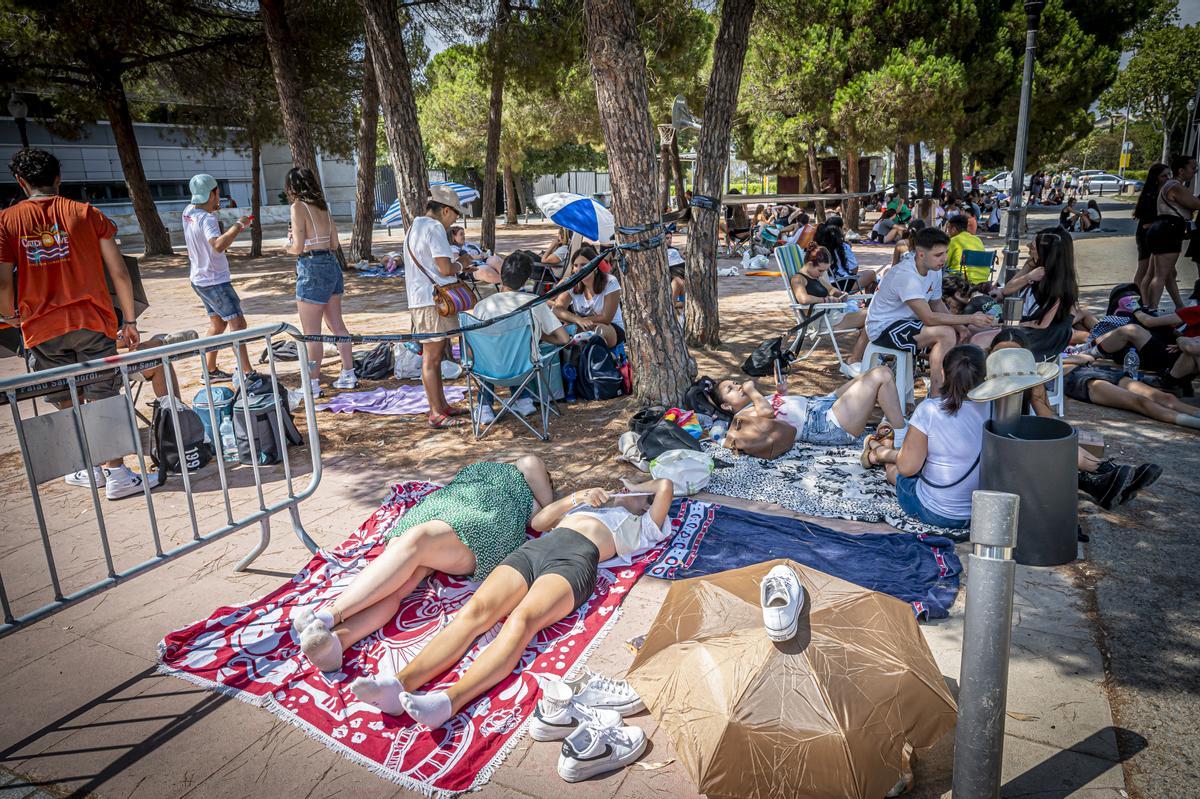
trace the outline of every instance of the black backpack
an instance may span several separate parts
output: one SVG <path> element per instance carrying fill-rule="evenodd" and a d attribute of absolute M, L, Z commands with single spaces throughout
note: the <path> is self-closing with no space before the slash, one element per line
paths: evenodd
<path fill-rule="evenodd" d="M 354 370 L 358 379 L 375 381 L 388 379 L 393 376 L 395 363 L 394 352 L 390 343 L 382 342 L 370 351 L 354 358 Z"/>
<path fill-rule="evenodd" d="M 791 352 L 784 349 L 782 336 L 762 341 L 742 364 L 742 369 L 746 374 L 756 377 L 763 377 L 784 372 L 790 364 L 794 357 Z"/>
<path fill-rule="evenodd" d="M 194 472 L 207 465 L 216 452 L 211 443 L 205 441 L 205 429 L 198 414 L 190 408 L 181 408 L 177 411 L 180 436 L 184 442 L 182 447 L 178 446 L 171 411 L 161 403 L 155 402 L 152 418 L 151 458 L 157 469 L 156 487 L 164 484 L 168 473 L 182 473 L 180 451 L 184 454 L 182 460 L 189 472 Z"/>
<path fill-rule="evenodd" d="M 272 342 L 270 349 L 275 361 L 283 361 L 290 362 L 299 360 L 299 354 L 296 340 L 276 340 Z M 270 359 L 268 352 L 265 348 L 258 361 L 259 364 L 266 364 Z"/>
<path fill-rule="evenodd" d="M 717 384 L 712 378 L 705 376 L 696 380 L 685 392 L 683 403 L 684 408 L 714 419 L 720 419 L 728 422 L 732 420 L 732 414 L 718 406 L 715 401 Z"/>
<path fill-rule="evenodd" d="M 606 346 L 602 337 L 598 335 L 594 335 L 584 340 L 573 343 L 564 348 L 563 353 L 564 363 L 574 367 L 576 376 L 574 389 L 576 397 L 581 400 L 606 400 L 618 397 L 623 391 L 623 381 L 615 356 Z"/>
<path fill-rule="evenodd" d="M 293 422 L 290 411 L 290 405 L 286 391 L 276 383 L 282 414 L 283 441 L 281 443 L 275 408 L 275 402 L 270 383 L 261 386 L 266 390 L 259 393 L 247 392 L 251 428 L 247 432 L 246 415 L 240 390 L 235 397 L 232 411 L 234 431 L 237 444 L 239 462 L 243 464 L 253 463 L 250 441 L 252 435 L 258 464 L 263 465 L 280 464 L 284 447 L 302 444 L 303 438 Z"/>

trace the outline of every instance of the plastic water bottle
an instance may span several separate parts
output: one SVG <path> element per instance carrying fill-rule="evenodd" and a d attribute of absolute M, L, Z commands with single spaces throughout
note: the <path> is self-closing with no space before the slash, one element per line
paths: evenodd
<path fill-rule="evenodd" d="M 712 425 L 709 432 L 710 437 L 713 442 L 720 444 L 725 438 L 728 428 L 728 423 L 721 419 L 717 419 Z"/>
<path fill-rule="evenodd" d="M 1135 381 L 1139 380 L 1140 360 L 1140 355 L 1136 349 L 1131 347 L 1124 358 L 1123 363 L 1124 372 Z"/>
<path fill-rule="evenodd" d="M 566 363 L 562 368 L 562 374 L 565 384 L 565 401 L 572 403 L 576 401 L 575 390 L 575 384 L 577 376 L 576 368 Z"/>
<path fill-rule="evenodd" d="M 226 462 L 234 462 L 238 461 L 238 450 L 236 438 L 232 421 L 229 417 L 225 417 L 222 421 L 219 427 L 219 431 L 223 456 Z"/>

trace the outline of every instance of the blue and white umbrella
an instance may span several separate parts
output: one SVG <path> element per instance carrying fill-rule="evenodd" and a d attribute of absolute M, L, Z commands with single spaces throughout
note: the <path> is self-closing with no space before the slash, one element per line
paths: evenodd
<path fill-rule="evenodd" d="M 382 225 L 390 227 L 393 226 L 402 226 L 403 222 L 403 218 L 401 206 L 399 199 L 396 199 L 388 208 L 381 218 Z"/>
<path fill-rule="evenodd" d="M 458 183 L 446 181 L 432 181 L 429 186 L 447 186 L 453 190 L 461 203 L 466 204 L 470 203 L 479 198 L 480 195 L 478 191 L 470 187 Z"/>
<path fill-rule="evenodd" d="M 614 218 L 610 210 L 592 198 L 572 193 L 558 192 L 536 197 L 536 201 L 543 214 L 557 225 L 577 233 L 588 240 L 599 243 L 608 243 L 613 239 L 615 228 Z"/>

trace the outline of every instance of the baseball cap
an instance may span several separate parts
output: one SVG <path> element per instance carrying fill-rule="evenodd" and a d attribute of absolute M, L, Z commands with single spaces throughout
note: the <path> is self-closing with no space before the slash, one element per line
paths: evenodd
<path fill-rule="evenodd" d="M 1140 308 L 1140 301 L 1138 297 L 1133 295 L 1129 295 L 1121 298 L 1118 303 L 1118 309 L 1123 312 L 1128 313 L 1132 313 Z"/>
<path fill-rule="evenodd" d="M 461 215 L 465 215 L 465 211 L 457 195 L 453 189 L 448 186 L 442 185 L 436 185 L 430 187 L 430 199 L 433 201 L 449 207 L 456 211 Z"/>
<path fill-rule="evenodd" d="M 197 204 L 207 202 L 212 191 L 218 187 L 218 182 L 214 177 L 208 174 L 197 174 L 190 179 L 189 184 L 189 189 L 191 193 L 190 203 Z"/>

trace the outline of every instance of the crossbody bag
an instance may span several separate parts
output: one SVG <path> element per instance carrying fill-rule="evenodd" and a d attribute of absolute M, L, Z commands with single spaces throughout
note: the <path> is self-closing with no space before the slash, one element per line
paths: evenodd
<path fill-rule="evenodd" d="M 976 456 L 975 460 L 965 473 L 958 479 L 946 484 L 937 484 L 930 481 L 923 476 L 923 467 L 917 476 L 918 480 L 935 489 L 946 489 L 951 488 L 961 483 L 974 472 L 980 462 L 981 454 Z"/>
<path fill-rule="evenodd" d="M 412 261 L 417 267 L 431 282 L 434 294 L 434 306 L 441 317 L 450 317 L 471 310 L 479 300 L 471 286 L 460 279 L 448 284 L 440 284 L 419 261 L 406 240 L 405 246 Z"/>

